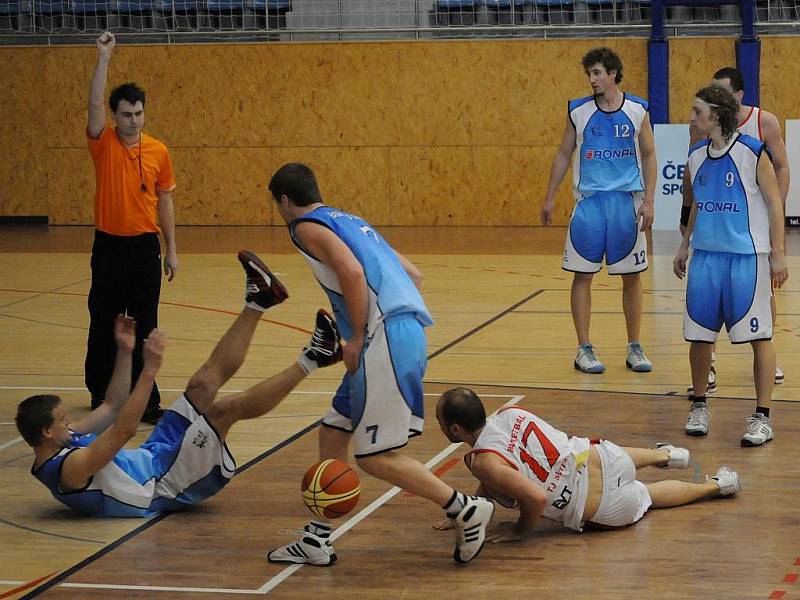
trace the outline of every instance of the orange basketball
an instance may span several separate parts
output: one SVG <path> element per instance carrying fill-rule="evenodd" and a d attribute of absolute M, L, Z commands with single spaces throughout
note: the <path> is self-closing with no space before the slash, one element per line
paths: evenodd
<path fill-rule="evenodd" d="M 321 517 L 331 519 L 343 516 L 351 511 L 357 505 L 360 494 L 360 482 L 356 473 L 344 462 L 334 459 L 329 459 L 313 465 L 306 472 L 303 478 L 301 486 L 303 501 L 311 512 Z"/>

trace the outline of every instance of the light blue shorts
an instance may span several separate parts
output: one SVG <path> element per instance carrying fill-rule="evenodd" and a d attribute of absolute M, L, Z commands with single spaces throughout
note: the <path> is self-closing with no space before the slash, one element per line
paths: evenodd
<path fill-rule="evenodd" d="M 581 199 L 577 202 L 570 221 L 562 266 L 564 270 L 581 273 L 595 273 L 600 271 L 604 257 L 609 274 L 623 275 L 637 273 L 647 269 L 648 263 L 646 237 L 640 229 L 640 221 L 635 217 L 643 199 L 643 194 L 639 192 L 597 192 Z"/>
<path fill-rule="evenodd" d="M 731 343 L 745 343 L 761 339 L 771 339 L 773 330 L 770 304 L 771 284 L 769 259 L 766 254 L 740 254 L 694 250 L 689 263 L 684 322 L 684 336 L 687 341 L 715 342 L 724 322 Z"/>

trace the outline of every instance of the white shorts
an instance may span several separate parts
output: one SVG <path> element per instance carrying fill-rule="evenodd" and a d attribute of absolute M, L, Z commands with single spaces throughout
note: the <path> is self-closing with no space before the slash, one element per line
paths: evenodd
<path fill-rule="evenodd" d="M 596 514 L 592 517 L 591 522 L 601 525 L 613 527 L 627 526 L 640 520 L 651 506 L 652 502 L 646 485 L 636 479 L 636 470 L 635 465 L 630 457 L 622 448 L 611 442 L 605 440 L 596 445 L 602 466 L 603 476 L 603 489 L 601 501 Z"/>
<path fill-rule="evenodd" d="M 773 329 L 770 298 L 772 294 L 769 258 L 767 254 L 739 254 L 694 250 L 689 263 L 684 320 L 684 338 L 691 342 L 715 342 L 724 323 L 730 340 L 733 344 L 772 339 Z"/>
<path fill-rule="evenodd" d="M 597 192 L 578 200 L 571 218 L 566 238 L 562 269 L 580 273 L 595 273 L 600 271 L 604 257 L 609 275 L 623 275 L 637 273 L 648 269 L 647 246 L 645 234 L 640 229 L 640 221 L 636 217 L 637 212 L 643 201 L 643 194 L 639 192 Z"/>
<path fill-rule="evenodd" d="M 353 374 L 347 373 L 337 391 L 330 410 L 323 419 L 323 425 L 352 433 L 355 457 L 365 457 L 406 446 L 409 438 L 422 433 L 424 421 L 423 379 L 427 363 L 427 345 L 424 328 L 413 314 L 392 317 L 380 323 L 362 351 L 359 369 Z"/>
<path fill-rule="evenodd" d="M 200 414 L 185 394 L 181 394 L 164 414 L 147 440 L 141 447 L 152 452 L 156 477 L 154 499 L 149 509 L 157 511 L 171 511 L 197 504 L 216 494 L 230 481 L 236 470 L 235 461 L 227 446 L 204 415 Z"/>

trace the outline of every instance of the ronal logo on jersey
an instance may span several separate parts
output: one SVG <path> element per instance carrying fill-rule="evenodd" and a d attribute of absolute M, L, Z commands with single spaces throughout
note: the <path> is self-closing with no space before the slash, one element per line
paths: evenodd
<path fill-rule="evenodd" d="M 584 158 L 590 160 L 615 160 L 636 157 L 636 153 L 634 148 L 619 148 L 615 149 L 603 149 L 599 150 L 593 149 L 589 149 L 584 153 Z"/>

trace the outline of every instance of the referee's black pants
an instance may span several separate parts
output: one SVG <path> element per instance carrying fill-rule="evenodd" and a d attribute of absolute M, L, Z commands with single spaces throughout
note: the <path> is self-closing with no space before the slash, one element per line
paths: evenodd
<path fill-rule="evenodd" d="M 92 282 L 88 300 L 90 322 L 85 363 L 85 383 L 92 396 L 92 408 L 99 406 L 102 402 L 113 371 L 116 354 L 116 344 L 114 336 L 114 323 L 117 314 L 126 313 L 136 320 L 136 344 L 132 359 L 131 390 L 135 386 L 142 369 L 142 343 L 153 328 L 157 327 L 157 314 L 161 283 L 161 263 L 159 239 L 157 233 L 147 233 L 135 236 L 115 236 L 96 230 L 91 259 Z M 155 384 L 148 405 L 146 414 L 158 409 L 160 405 L 160 394 Z"/>

